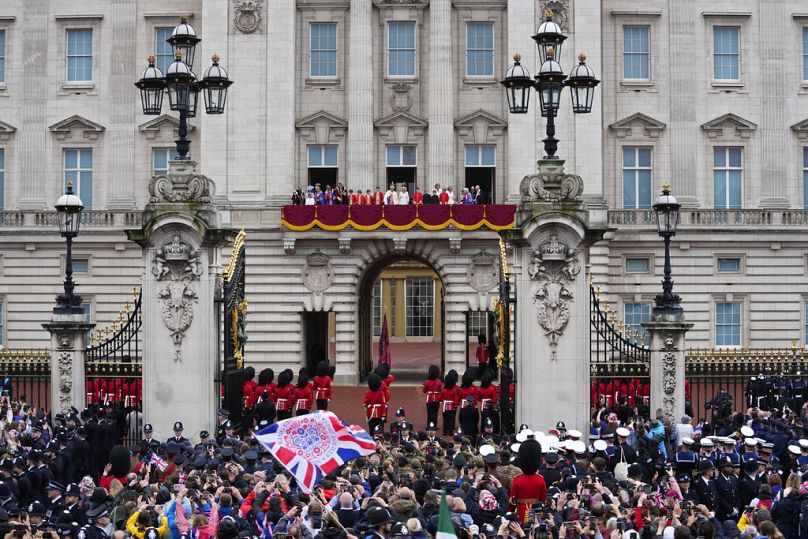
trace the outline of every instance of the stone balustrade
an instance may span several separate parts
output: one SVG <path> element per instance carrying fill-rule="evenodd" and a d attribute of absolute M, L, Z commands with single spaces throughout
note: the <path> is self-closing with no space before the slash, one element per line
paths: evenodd
<path fill-rule="evenodd" d="M 85 210 L 81 215 L 81 229 L 122 229 L 142 226 L 142 212 L 134 210 Z M 0 215 L 0 228 L 58 228 L 58 217 L 56 211 L 49 211 L 1 210 Z"/>
<path fill-rule="evenodd" d="M 808 210 L 799 209 L 781 210 L 759 209 L 682 209 L 680 213 L 679 226 L 683 228 L 714 227 L 769 227 L 800 228 L 808 227 Z M 656 227 L 654 211 L 650 209 L 617 209 L 608 211 L 608 224 L 615 226 L 639 226 Z"/>

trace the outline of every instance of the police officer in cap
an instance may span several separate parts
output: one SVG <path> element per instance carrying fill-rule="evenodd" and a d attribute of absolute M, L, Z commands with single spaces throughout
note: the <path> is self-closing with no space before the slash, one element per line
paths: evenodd
<path fill-rule="evenodd" d="M 437 425 L 435 421 L 428 421 L 426 428 L 426 444 L 440 444 L 441 440 L 437 435 Z"/>
<path fill-rule="evenodd" d="M 387 539 L 390 535 L 392 528 L 392 524 L 396 521 L 388 509 L 384 507 L 372 506 L 367 510 L 366 519 L 370 528 L 367 539 Z"/>
<path fill-rule="evenodd" d="M 146 423 L 143 427 L 143 431 L 144 435 L 143 439 L 139 442 L 140 452 L 144 454 L 155 449 L 155 448 L 159 447 L 159 443 L 153 437 L 153 427 L 151 423 Z"/>
<path fill-rule="evenodd" d="M 406 413 L 403 407 L 399 407 L 396 411 L 396 422 L 391 424 L 390 429 L 391 434 L 400 434 L 401 428 L 407 424 Z"/>
<path fill-rule="evenodd" d="M 166 443 L 174 441 L 179 447 L 187 443 L 190 443 L 188 439 L 183 437 L 182 433 L 184 429 L 183 425 L 181 421 L 176 421 L 173 426 L 174 436 L 166 440 Z"/>
<path fill-rule="evenodd" d="M 62 495 L 65 490 L 65 486 L 56 481 L 51 480 L 46 487 L 46 492 L 48 500 L 46 504 L 46 517 L 50 519 L 53 515 L 57 515 L 66 509 Z"/>
<path fill-rule="evenodd" d="M 83 425 L 78 425 L 74 431 L 72 441 L 72 447 L 74 471 L 74 478 L 82 478 L 86 475 L 91 475 L 90 464 L 90 447 L 86 437 L 87 434 L 86 429 Z"/>
<path fill-rule="evenodd" d="M 490 444 L 499 445 L 500 441 L 500 437 L 494 433 L 494 423 L 491 416 L 485 416 L 482 422 L 482 432 L 476 437 L 476 447 L 479 447 L 484 444 Z"/>
<path fill-rule="evenodd" d="M 231 420 L 227 419 L 221 423 L 219 430 L 221 434 L 217 435 L 217 439 L 216 440 L 219 445 L 223 445 L 224 441 L 230 439 L 238 439 L 238 436 L 234 434 L 234 426 Z"/>
<path fill-rule="evenodd" d="M 226 436 L 225 431 L 225 423 L 229 422 L 230 412 L 224 408 L 220 408 L 217 414 L 218 418 L 218 427 L 216 435 L 217 440 Z"/>
<path fill-rule="evenodd" d="M 66 488 L 63 495 L 67 510 L 71 513 L 73 521 L 80 523 L 84 523 L 87 522 L 87 517 L 79 502 L 81 498 L 81 492 L 79 486 L 75 483 L 70 483 Z"/>
<path fill-rule="evenodd" d="M 716 518 L 721 522 L 734 517 L 738 516 L 739 499 L 738 495 L 739 483 L 738 479 L 733 473 L 733 459 L 728 455 L 724 455 L 720 457 L 718 464 L 720 471 L 719 475 L 715 478 L 715 488 L 717 496 Z"/>
<path fill-rule="evenodd" d="M 715 511 L 717 504 L 717 493 L 713 482 L 713 478 L 715 471 L 715 467 L 711 459 L 702 459 L 698 465 L 698 474 L 694 484 L 690 487 L 696 492 L 698 499 L 698 503 L 705 505 L 711 511 Z"/>
<path fill-rule="evenodd" d="M 101 504 L 87 511 L 87 516 L 89 523 L 83 526 L 79 531 L 77 535 L 77 539 L 108 539 L 109 536 L 105 530 L 110 525 L 110 517 L 109 519 L 110 507 L 108 504 Z"/>

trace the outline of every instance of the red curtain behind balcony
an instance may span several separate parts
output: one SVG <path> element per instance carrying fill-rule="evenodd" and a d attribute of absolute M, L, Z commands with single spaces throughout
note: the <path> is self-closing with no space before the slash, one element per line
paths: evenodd
<path fill-rule="evenodd" d="M 484 227 L 493 230 L 500 230 L 514 227 L 516 205 L 404 205 L 380 206 L 373 205 L 348 206 L 283 206 L 282 211 L 282 225 L 290 230 L 303 231 L 316 227 L 326 230 L 339 230 L 349 227 L 361 230 L 374 230 L 380 227 L 385 227 L 395 230 L 408 230 L 418 226 L 430 230 L 438 230 L 451 226 L 464 230 L 474 230 Z"/>

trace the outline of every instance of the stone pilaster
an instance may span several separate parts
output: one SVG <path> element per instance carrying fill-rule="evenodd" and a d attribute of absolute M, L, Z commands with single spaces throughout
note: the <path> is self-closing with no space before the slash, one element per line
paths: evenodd
<path fill-rule="evenodd" d="M 374 180 L 373 93 L 374 80 L 373 76 L 372 3 L 366 0 L 352 0 L 350 10 L 350 30 L 348 88 L 348 119 L 349 123 L 347 147 L 349 183 L 351 187 L 365 190 L 374 188 Z"/>
<path fill-rule="evenodd" d="M 340 310 L 336 312 L 335 319 L 336 345 L 336 364 L 335 383 L 343 385 L 355 385 L 359 378 L 358 363 L 358 349 L 355 336 L 357 335 L 358 325 L 356 322 L 356 312 L 353 308 L 349 310 Z"/>
<path fill-rule="evenodd" d="M 661 409 L 665 417 L 673 424 L 678 424 L 685 411 L 685 355 L 686 347 L 685 336 L 687 331 L 692 328 L 693 324 L 672 320 L 656 319 L 643 325 L 650 335 L 651 360 L 650 371 L 650 403 L 652 415 L 656 410 Z"/>
<path fill-rule="evenodd" d="M 51 408 L 54 413 L 67 411 L 72 406 L 82 410 L 86 405 L 85 382 L 85 345 L 88 332 L 94 328 L 96 324 L 89 324 L 85 323 L 83 314 L 69 315 L 53 314 L 51 321 L 42 325 L 51 335 L 50 353 L 51 363 Z"/>
<path fill-rule="evenodd" d="M 517 203 L 519 199 L 519 189 L 522 178 L 534 171 L 537 158 L 537 129 L 543 129 L 543 125 L 540 121 L 540 107 L 538 103 L 538 97 L 534 92 L 531 97 L 529 114 L 508 114 L 507 142 L 507 186 L 505 190 L 507 203 Z M 536 1 L 532 0 L 509 0 L 507 4 L 507 65 L 504 70 L 513 63 L 512 56 L 516 53 L 522 54 L 522 63 L 533 76 L 538 70 L 536 46 L 530 36 L 536 33 L 537 25 Z"/>
<path fill-rule="evenodd" d="M 424 192 L 428 192 L 428 187 L 438 182 L 444 185 L 453 185 L 459 194 L 461 185 L 454 185 L 458 180 L 454 172 L 454 103 L 453 80 L 454 75 L 452 49 L 451 0 L 432 0 L 430 6 L 429 81 L 428 93 L 429 97 L 428 160 L 427 183 L 421 182 Z"/>

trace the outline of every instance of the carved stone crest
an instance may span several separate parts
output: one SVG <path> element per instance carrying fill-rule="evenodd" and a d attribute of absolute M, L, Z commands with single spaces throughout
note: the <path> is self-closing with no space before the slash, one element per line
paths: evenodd
<path fill-rule="evenodd" d="M 161 316 L 164 324 L 170 333 L 175 351 L 174 357 L 175 361 L 181 360 L 182 341 L 193 320 L 193 304 L 199 300 L 194 282 L 202 275 L 202 267 L 198 251 L 194 250 L 189 243 L 182 240 L 181 234 L 175 232 L 170 239 L 156 250 L 153 258 L 151 271 L 158 281 L 165 282 L 164 286 L 158 290 L 158 298 L 162 301 Z"/>
<path fill-rule="evenodd" d="M 321 292 L 330 287 L 334 279 L 334 273 L 329 256 L 319 252 L 314 252 L 308 256 L 304 265 L 301 276 L 303 285 L 309 290 L 313 292 Z"/>
<path fill-rule="evenodd" d="M 153 176 L 149 183 L 150 203 L 168 202 L 173 203 L 191 202 L 212 203 L 212 195 L 215 191 L 214 183 L 207 177 L 196 173 L 195 165 L 192 161 L 178 162 L 171 162 L 168 174 L 159 176 Z"/>
<path fill-rule="evenodd" d="M 562 159 L 552 163 L 545 160 L 539 162 L 539 174 L 525 176 L 520 184 L 521 202 L 543 201 L 547 202 L 582 201 L 583 181 L 580 176 L 565 173 Z"/>
<path fill-rule="evenodd" d="M 569 8 L 570 0 L 545 0 L 543 3 L 543 8 L 542 12 L 546 13 L 548 9 L 552 11 L 553 17 L 553 21 L 560 26 L 563 31 L 567 32 L 571 31 L 571 21 L 569 17 Z"/>
<path fill-rule="evenodd" d="M 412 100 L 410 96 L 410 85 L 400 81 L 392 87 L 393 91 L 391 99 L 391 108 L 395 111 L 407 111 L 411 109 L 412 105 Z"/>
<path fill-rule="evenodd" d="M 234 24 L 237 30 L 246 34 L 253 33 L 259 30 L 262 20 L 263 0 L 245 0 L 241 1 L 237 1 L 234 5 L 235 14 L 234 19 Z"/>
<path fill-rule="evenodd" d="M 57 410 L 68 410 L 73 404 L 72 400 L 73 378 L 73 367 L 72 354 L 68 352 L 63 352 L 58 355 L 57 362 L 58 360 L 59 375 L 58 379 L 59 387 L 59 402 Z"/>
<path fill-rule="evenodd" d="M 531 253 L 531 258 L 527 269 L 531 279 L 537 281 L 537 288 L 532 297 L 537 307 L 537 319 L 549 341 L 553 359 L 557 359 L 557 343 L 570 319 L 570 302 L 575 299 L 571 286 L 581 269 L 581 264 L 576 254 L 565 244 L 559 241 L 556 234 L 552 234 L 549 240 Z"/>
<path fill-rule="evenodd" d="M 479 292 L 486 292 L 492 289 L 498 283 L 499 279 L 498 258 L 493 254 L 485 251 L 481 251 L 472 256 L 470 265 L 467 270 L 467 280 L 472 287 Z"/>

